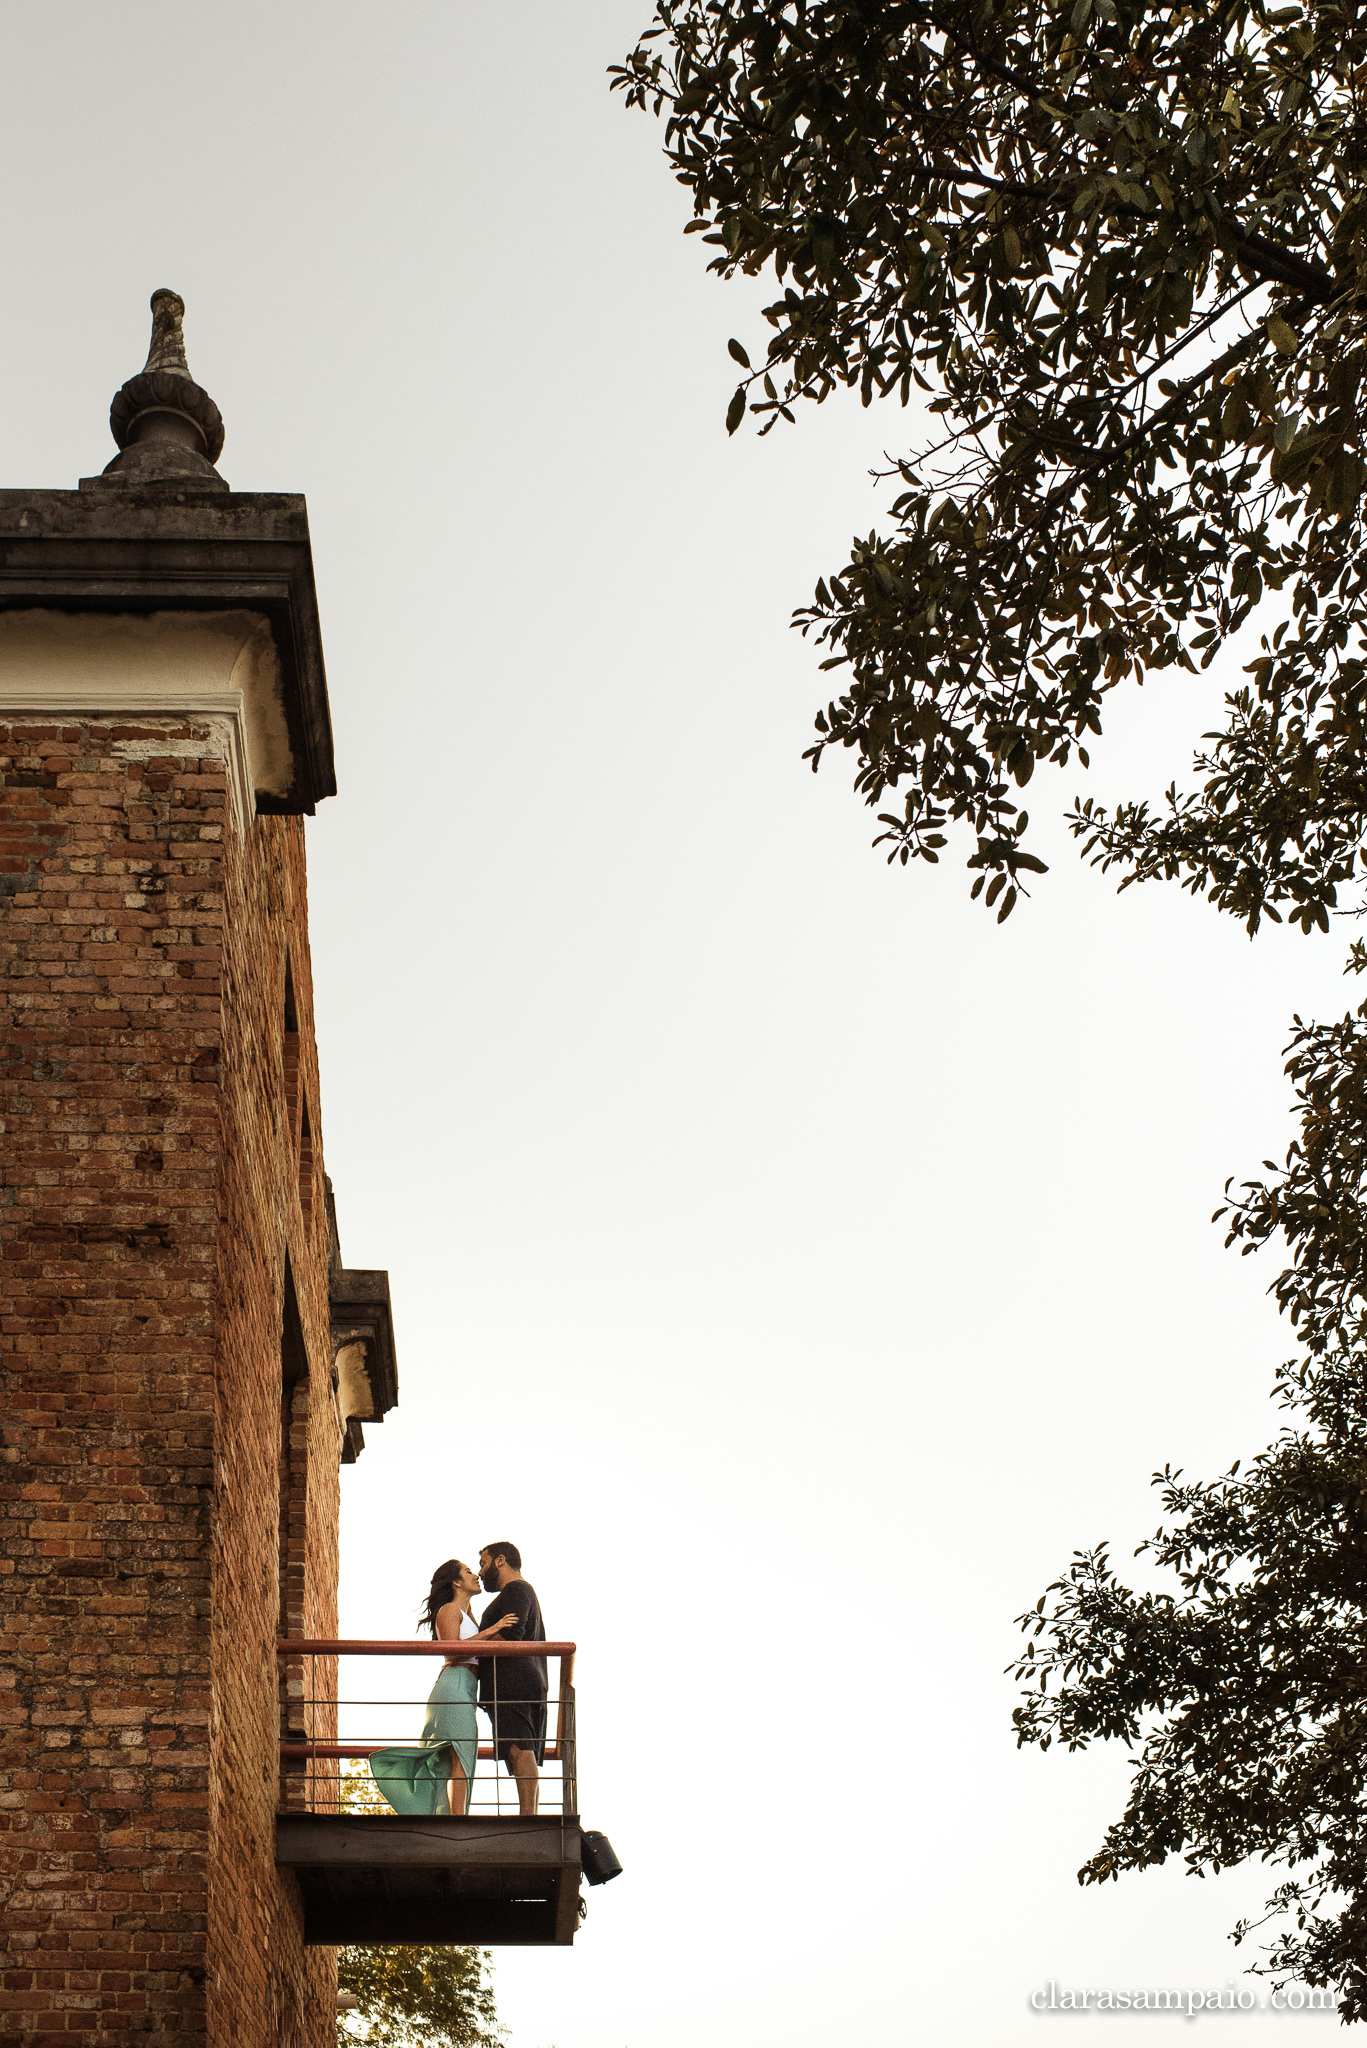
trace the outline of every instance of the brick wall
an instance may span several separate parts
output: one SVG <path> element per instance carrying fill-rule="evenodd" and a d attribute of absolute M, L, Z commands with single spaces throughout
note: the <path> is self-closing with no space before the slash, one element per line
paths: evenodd
<path fill-rule="evenodd" d="M 0 2045 L 33 2039 L 319 2048 L 333 2038 L 334 1957 L 300 1945 L 298 1900 L 272 1864 L 279 1719 L 274 1637 L 282 1616 L 311 1633 L 335 1634 L 338 1423 L 331 1392 L 322 1168 L 301 820 L 259 817 L 242 841 L 229 818 L 223 763 L 210 725 L 162 719 L 0 722 L 0 1785 Z M 295 1028 L 285 1075 L 286 967 Z"/>

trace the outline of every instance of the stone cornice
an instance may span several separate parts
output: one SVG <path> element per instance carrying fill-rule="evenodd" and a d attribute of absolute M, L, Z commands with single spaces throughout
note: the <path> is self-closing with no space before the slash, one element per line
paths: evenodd
<path fill-rule="evenodd" d="M 336 792 L 331 726 L 304 499 L 286 494 L 200 493 L 188 488 L 182 493 L 95 490 L 91 492 L 0 491 L 0 612 L 47 610 L 59 615 L 143 616 L 157 614 L 251 613 L 266 623 L 278 666 L 280 706 L 288 738 L 289 778 L 258 777 L 253 798 L 257 811 L 312 814 L 318 802 Z"/>

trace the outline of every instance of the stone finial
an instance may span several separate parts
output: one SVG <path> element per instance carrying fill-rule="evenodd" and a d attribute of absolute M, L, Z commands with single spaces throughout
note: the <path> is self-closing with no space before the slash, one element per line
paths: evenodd
<path fill-rule="evenodd" d="M 153 293 L 150 303 L 153 319 L 150 345 L 143 375 L 162 371 L 190 378 L 183 334 L 185 303 L 179 295 L 164 287 Z"/>
<path fill-rule="evenodd" d="M 121 452 L 105 469 L 104 477 L 122 486 L 169 485 L 224 490 L 229 488 L 213 466 L 224 444 L 224 423 L 215 403 L 190 375 L 183 338 L 184 301 L 175 293 L 162 287 L 151 296 L 153 323 L 147 362 L 142 372 L 124 384 L 112 400 L 110 429 Z"/>

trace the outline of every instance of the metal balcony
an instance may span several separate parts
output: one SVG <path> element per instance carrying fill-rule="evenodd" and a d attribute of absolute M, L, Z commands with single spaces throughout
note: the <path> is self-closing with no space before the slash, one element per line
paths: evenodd
<path fill-rule="evenodd" d="M 478 1653 L 504 1659 L 539 1655 L 558 1662 L 558 1677 L 548 1697 L 548 1732 L 537 1815 L 520 1815 L 514 1781 L 497 1761 L 492 1745 L 480 1743 L 467 1815 L 401 1816 L 384 1807 L 370 1777 L 344 1768 L 382 1749 L 401 1747 L 424 1753 L 411 1732 L 422 1714 L 422 1693 L 392 1682 L 369 1686 L 365 1696 L 338 1694 L 338 1658 L 411 1659 L 441 1659 L 451 1655 L 452 1643 L 428 1641 L 286 1640 L 277 1644 L 282 1666 L 281 1798 L 276 1823 L 276 1864 L 295 1873 L 303 1896 L 305 1942 L 326 1945 L 387 1944 L 570 1945 L 580 1920 L 581 1838 L 577 1801 L 573 1643 L 481 1643 Z M 338 1736 L 339 1718 L 353 1724 L 361 1716 L 364 1734 Z M 381 1672 L 414 1672 L 414 1666 L 385 1663 Z"/>

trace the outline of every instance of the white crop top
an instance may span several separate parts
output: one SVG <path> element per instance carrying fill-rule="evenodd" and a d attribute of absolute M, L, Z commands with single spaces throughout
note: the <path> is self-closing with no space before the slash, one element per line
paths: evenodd
<path fill-rule="evenodd" d="M 462 1612 L 460 1618 L 460 1639 L 464 1640 L 478 1635 L 479 1631 L 478 1623 L 466 1612 Z M 454 1666 L 475 1669 L 479 1663 L 476 1657 L 459 1658 L 451 1657 L 448 1661 Z"/>

